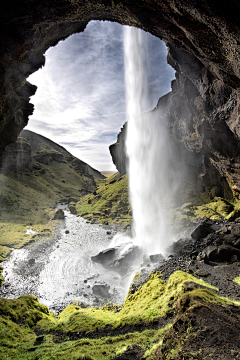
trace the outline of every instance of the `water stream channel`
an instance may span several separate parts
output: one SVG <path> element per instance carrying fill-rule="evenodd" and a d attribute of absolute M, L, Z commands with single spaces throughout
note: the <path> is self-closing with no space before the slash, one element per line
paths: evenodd
<path fill-rule="evenodd" d="M 9 259 L 2 263 L 4 268 L 3 275 L 6 281 L 0 290 L 0 297 L 15 298 L 25 294 L 29 294 L 37 296 L 40 302 L 48 306 L 51 311 L 58 313 L 66 306 L 74 301 L 81 303 L 86 303 L 92 306 L 99 306 L 111 302 L 118 304 L 123 303 L 126 295 L 125 279 L 116 272 L 105 268 L 100 264 L 91 261 L 91 256 L 95 255 L 101 250 L 106 248 L 110 245 L 112 237 L 119 231 L 124 229 L 115 225 L 91 224 L 83 218 L 72 214 L 65 208 L 64 211 L 65 219 L 60 222 L 52 238 L 44 238 L 22 248 L 13 250 Z M 101 296 L 92 290 L 97 285 L 104 285 L 107 295 Z"/>

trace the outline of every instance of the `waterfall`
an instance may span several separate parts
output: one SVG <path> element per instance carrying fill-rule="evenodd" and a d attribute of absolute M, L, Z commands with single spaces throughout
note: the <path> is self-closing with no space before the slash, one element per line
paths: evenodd
<path fill-rule="evenodd" d="M 169 223 L 170 213 L 168 209 L 170 204 L 173 200 L 178 188 L 179 179 L 174 162 L 174 156 L 169 136 L 165 124 L 165 119 L 158 110 L 148 112 L 144 112 L 148 106 L 149 102 L 148 95 L 149 94 L 147 56 L 147 37 L 144 36 L 144 32 L 134 27 L 126 27 L 124 35 L 125 84 L 126 92 L 127 114 L 127 131 L 126 148 L 129 161 L 128 169 L 130 198 L 133 214 L 133 225 L 134 229 L 135 243 L 142 247 L 144 253 L 149 254 L 160 253 L 164 254 L 165 250 L 173 241 L 173 234 Z"/>

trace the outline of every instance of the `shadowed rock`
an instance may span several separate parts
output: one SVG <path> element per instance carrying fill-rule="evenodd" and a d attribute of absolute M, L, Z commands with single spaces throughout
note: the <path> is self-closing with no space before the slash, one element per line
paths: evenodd
<path fill-rule="evenodd" d="M 64 211 L 62 209 L 58 209 L 55 214 L 54 216 L 54 220 L 63 220 L 65 218 Z"/>

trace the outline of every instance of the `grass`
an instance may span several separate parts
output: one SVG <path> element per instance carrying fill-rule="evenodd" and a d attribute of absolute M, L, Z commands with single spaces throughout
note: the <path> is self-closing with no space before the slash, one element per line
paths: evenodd
<path fill-rule="evenodd" d="M 74 304 L 70 305 L 57 317 L 50 313 L 46 306 L 39 304 L 35 296 L 23 296 L 17 299 L 0 299 L 0 353 L 5 355 L 4 359 L 30 359 L 34 360 L 63 359 L 75 360 L 84 359 L 110 359 L 124 352 L 129 345 L 138 344 L 144 350 L 146 359 L 151 359 L 156 349 L 161 345 L 164 335 L 171 327 L 171 321 L 161 328 L 155 329 L 148 328 L 142 331 L 129 331 L 124 334 L 116 332 L 116 336 L 109 336 L 107 329 L 100 338 L 91 338 L 94 331 L 96 336 L 100 329 L 104 330 L 106 326 L 116 329 L 123 329 L 123 325 L 136 325 L 140 323 L 151 324 L 155 318 L 165 317 L 174 310 L 179 311 L 181 304 L 185 304 L 187 298 L 190 308 L 200 303 L 217 304 L 225 307 L 234 303 L 230 299 L 221 298 L 212 292 L 214 288 L 202 280 L 198 279 L 187 273 L 177 271 L 169 277 L 167 282 L 163 281 L 159 273 L 152 274 L 146 283 L 138 288 L 134 295 L 128 295 L 123 307 L 118 308 L 110 304 L 100 308 L 92 308 L 82 309 Z M 191 281 L 206 286 L 206 289 L 198 288 L 187 292 L 185 283 Z M 84 337 L 76 340 L 71 340 L 72 335 L 80 334 L 84 331 Z M 37 336 L 35 332 L 43 334 L 42 342 L 36 343 Z M 62 334 L 63 338 L 58 338 Z"/>
<path fill-rule="evenodd" d="M 90 194 L 85 196 L 81 198 L 77 204 L 77 210 L 79 215 L 92 221 L 98 221 L 102 223 L 121 223 L 127 225 L 131 223 L 132 219 L 131 212 L 131 208 L 129 203 L 128 188 L 128 183 L 127 174 L 117 179 L 114 179 L 115 175 L 114 175 L 104 180 L 97 180 L 97 189 L 95 194 Z"/>

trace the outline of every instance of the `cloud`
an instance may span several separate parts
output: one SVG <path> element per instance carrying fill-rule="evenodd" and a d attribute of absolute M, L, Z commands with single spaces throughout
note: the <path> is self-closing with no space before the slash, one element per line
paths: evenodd
<path fill-rule="evenodd" d="M 118 132 L 126 120 L 125 107 L 123 36 L 123 28 L 120 24 L 103 21 L 91 21 L 83 33 L 75 34 L 64 41 L 60 41 L 58 45 L 48 50 L 46 54 L 46 66 L 29 77 L 28 81 L 39 86 L 36 94 L 31 100 L 35 106 L 34 114 L 30 118 L 27 128 L 49 138 L 65 147 L 74 155 L 87 162 L 92 166 L 100 170 L 109 170 L 114 169 L 108 147 L 116 141 Z M 170 91 L 170 83 L 174 76 L 174 71 L 166 64 L 166 56 L 167 52 L 165 44 L 157 38 L 149 34 L 145 34 L 148 40 L 148 56 L 150 61 L 149 66 L 150 71 L 152 108 L 156 105 L 159 97 Z"/>

